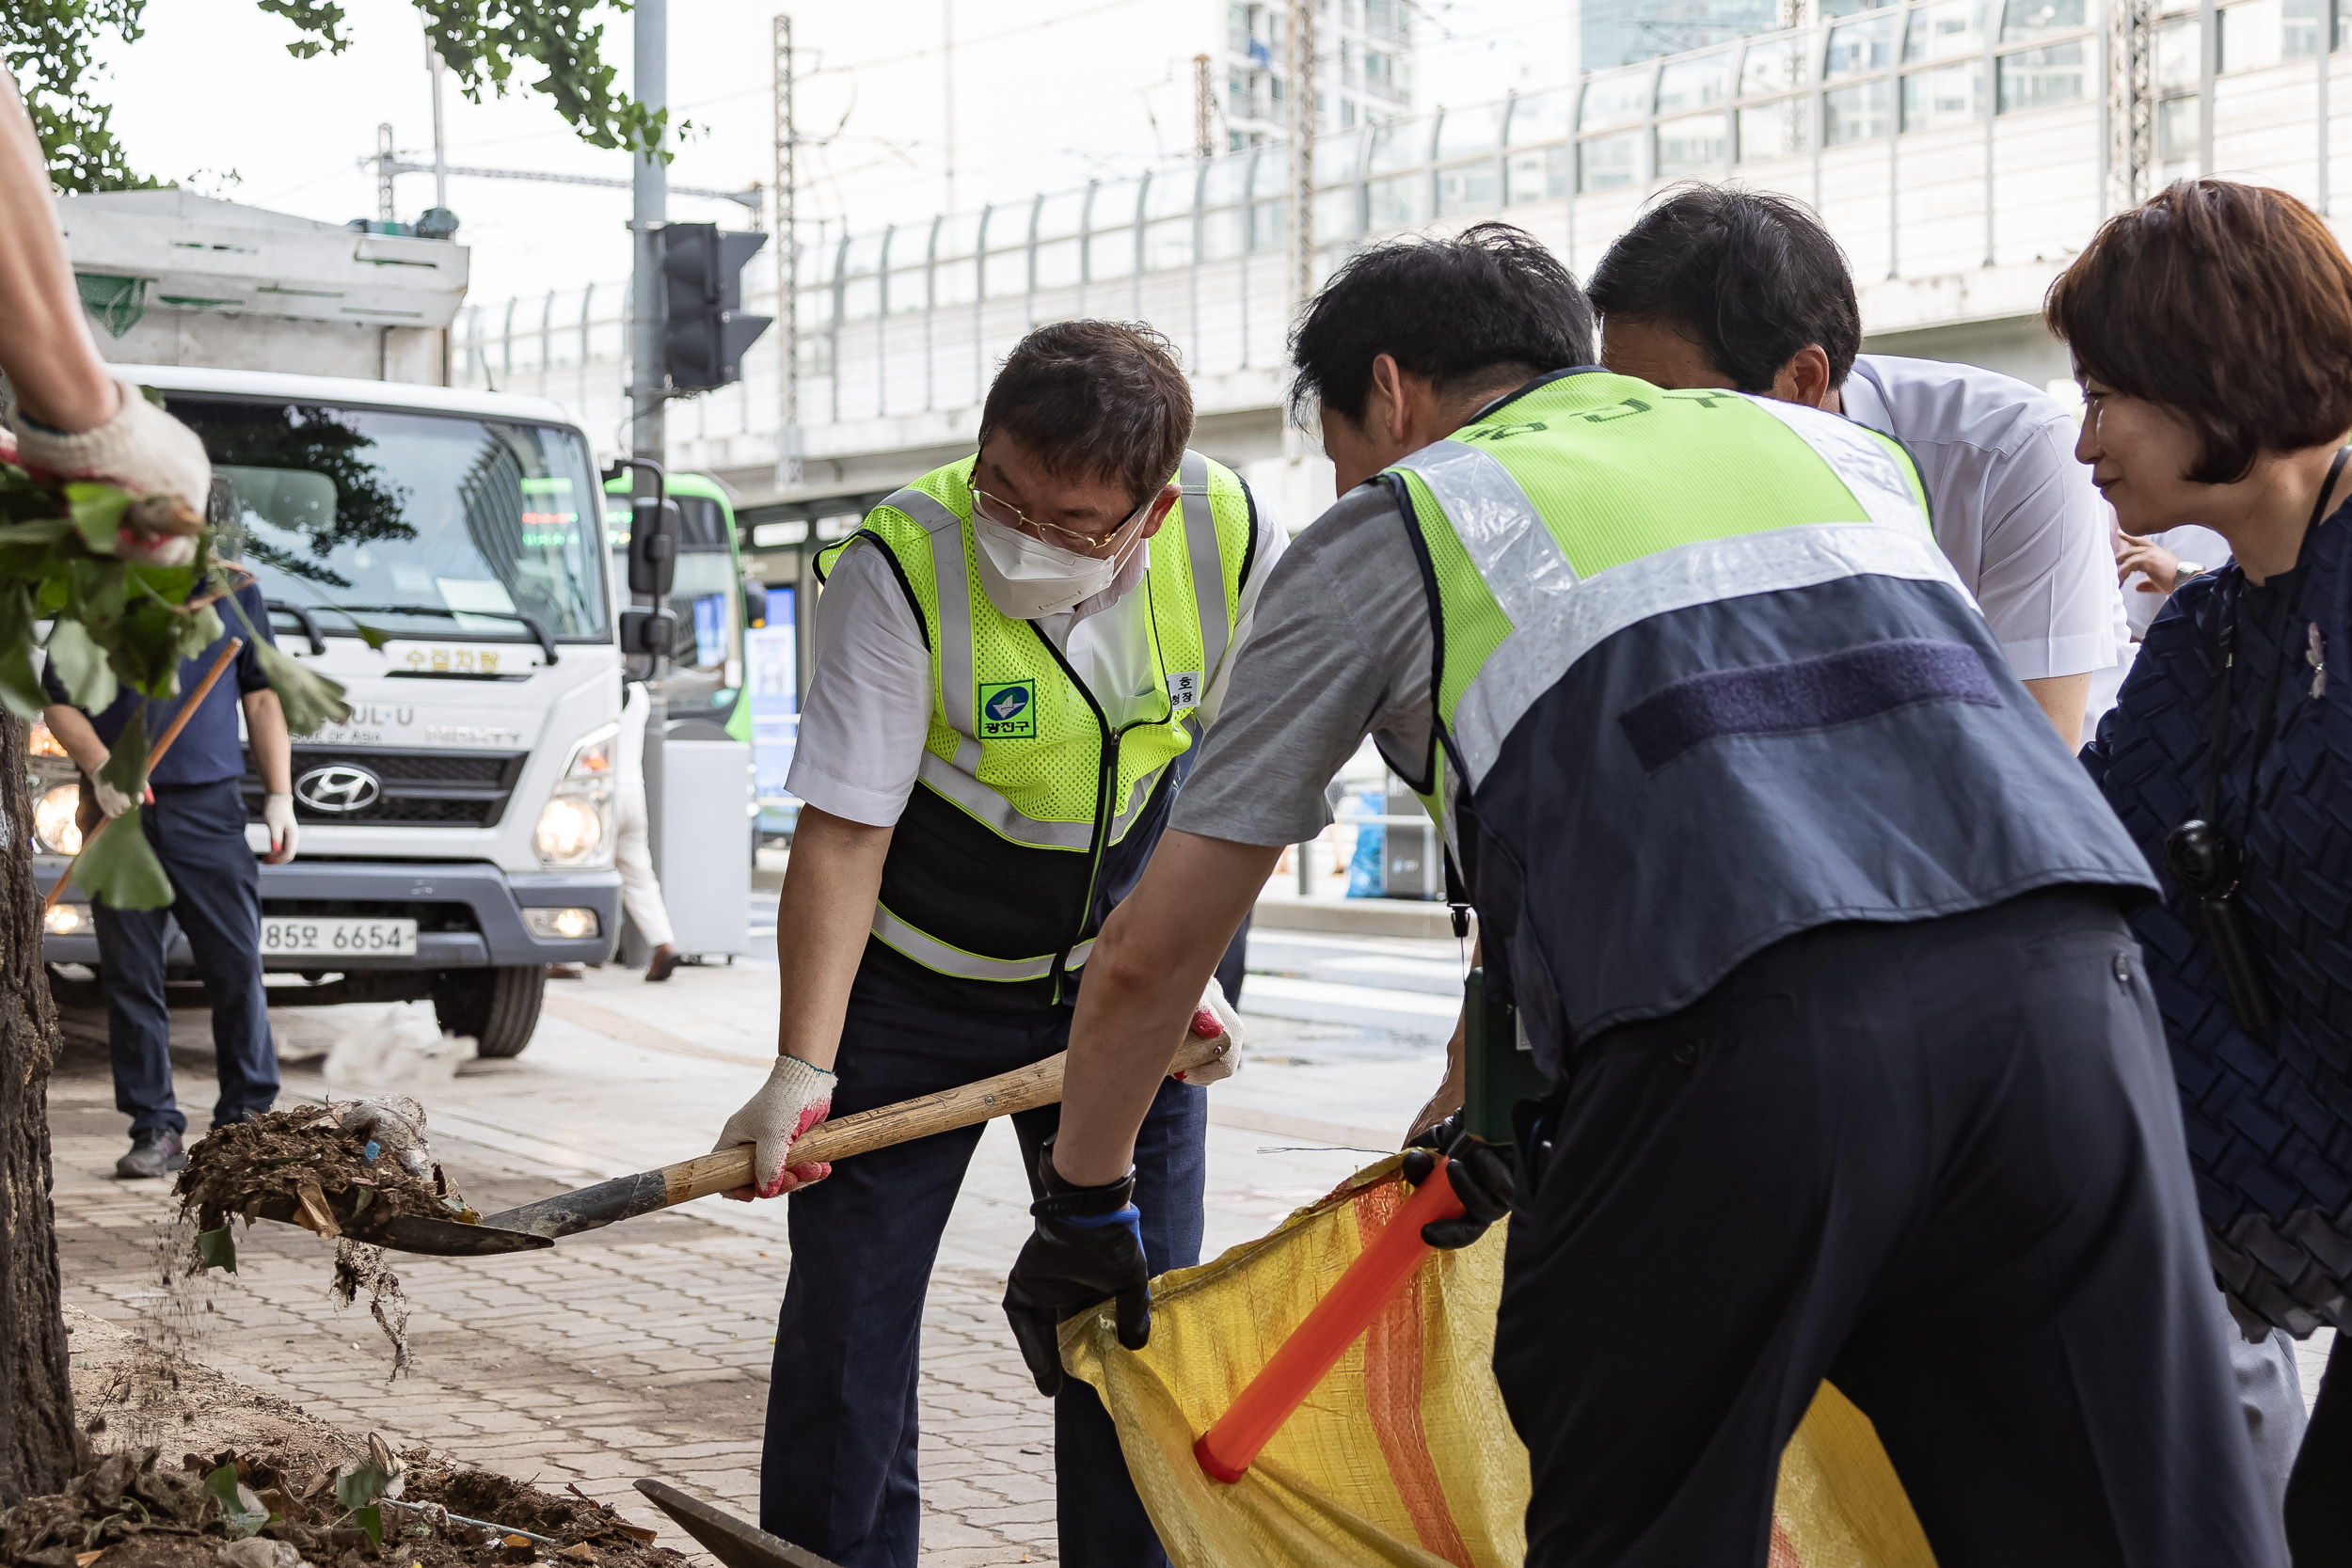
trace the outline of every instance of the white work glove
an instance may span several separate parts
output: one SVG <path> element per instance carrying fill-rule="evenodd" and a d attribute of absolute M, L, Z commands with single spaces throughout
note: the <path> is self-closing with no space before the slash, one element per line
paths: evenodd
<path fill-rule="evenodd" d="M 1239 1017 L 1227 1000 L 1220 983 L 1212 975 L 1188 1026 L 1189 1036 L 1211 1040 L 1222 1037 L 1225 1042 L 1221 1054 L 1193 1069 L 1170 1074 L 1180 1081 L 1203 1085 L 1229 1079 L 1239 1069 L 1242 1037 Z"/>
<path fill-rule="evenodd" d="M 389 1096 L 360 1100 L 344 1109 L 338 1121 L 344 1132 L 370 1140 L 377 1146 L 377 1158 L 390 1157 L 420 1181 L 431 1182 L 433 1175 L 433 1160 L 425 1133 L 425 1113 L 418 1101 L 408 1096 Z"/>
<path fill-rule="evenodd" d="M 106 820 L 110 820 L 121 816 L 136 803 L 132 797 L 94 774 L 86 775 L 93 797 Z"/>
<path fill-rule="evenodd" d="M 119 486 L 140 499 L 127 512 L 118 532 L 118 551 L 124 558 L 150 564 L 179 565 L 194 560 L 195 535 L 202 526 L 212 481 L 211 466 L 199 437 L 186 425 L 151 404 L 135 383 L 121 381 L 121 404 L 113 416 L 92 430 L 72 434 L 47 429 L 28 420 L 11 399 L 6 420 L 16 438 L 17 463 L 37 478 L 51 480 L 100 480 Z"/>
<path fill-rule="evenodd" d="M 281 864 L 294 860 L 298 837 L 298 828 L 291 794 L 272 793 L 265 796 L 262 808 L 262 819 L 269 831 L 271 847 L 265 863 Z"/>
<path fill-rule="evenodd" d="M 716 1153 L 747 1144 L 754 1146 L 754 1184 L 726 1191 L 725 1196 L 739 1201 L 777 1196 L 827 1178 L 831 1173 L 831 1163 L 809 1163 L 786 1168 L 783 1164 L 791 1142 L 828 1116 L 836 1075 L 788 1054 L 780 1054 L 765 1085 L 727 1120 L 712 1151 Z"/>

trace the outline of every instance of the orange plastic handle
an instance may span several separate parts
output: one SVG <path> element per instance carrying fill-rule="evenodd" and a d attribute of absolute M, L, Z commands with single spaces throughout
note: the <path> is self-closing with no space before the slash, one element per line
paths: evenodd
<path fill-rule="evenodd" d="M 1442 1155 L 1432 1174 L 1411 1196 L 1376 1241 L 1351 1264 L 1338 1282 L 1290 1335 L 1224 1414 L 1195 1444 L 1195 1455 L 1207 1476 L 1225 1484 L 1238 1481 L 1263 1448 L 1350 1347 L 1431 1250 L 1420 1234 L 1425 1223 L 1462 1216 L 1467 1211 L 1450 1186 Z"/>

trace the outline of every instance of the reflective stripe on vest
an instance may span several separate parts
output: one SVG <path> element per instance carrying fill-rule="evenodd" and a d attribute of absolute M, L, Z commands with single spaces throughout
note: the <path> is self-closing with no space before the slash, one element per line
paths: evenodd
<path fill-rule="evenodd" d="M 926 749 L 918 765 L 917 778 L 1009 840 L 1042 847 L 1086 850 L 1091 844 L 1090 822 L 1045 822 L 1022 815 L 1009 801 L 970 774 L 960 770 Z M 1139 777 L 1125 806 L 1115 815 L 1108 832 L 1112 841 L 1121 839 L 1136 815 L 1147 802 L 1160 776 L 1155 771 Z"/>
<path fill-rule="evenodd" d="M 1048 954 L 1029 958 L 1007 960 L 974 954 L 941 942 L 900 919 L 878 902 L 871 928 L 873 935 L 905 957 L 934 971 L 962 978 L 994 982 L 1016 982 L 1044 979 L 1053 973 L 1057 955 Z M 1089 938 L 1070 949 L 1063 963 L 1070 970 L 1083 966 L 1095 942 Z"/>
<path fill-rule="evenodd" d="M 1202 640 L 1202 665 L 1200 676 L 1204 689 L 1216 671 L 1228 641 L 1230 628 L 1224 592 L 1222 564 L 1210 495 L 1207 461 L 1200 452 L 1186 449 L 1180 465 L 1181 505 Z"/>
<path fill-rule="evenodd" d="M 1968 596 L 1938 546 L 1894 455 L 1873 436 L 1836 416 L 1760 399 L 1748 399 L 1802 436 L 1852 494 L 1870 520 L 1783 526 L 1665 547 L 1580 578 L 1551 531 L 1511 471 L 1489 451 L 1456 439 L 1438 442 L 1399 462 L 1423 483 L 1512 628 L 1482 662 L 1442 721 L 1457 749 L 1466 786 L 1475 791 L 1518 721 L 1585 654 L 1613 635 L 1653 616 L 1718 600 L 1811 586 L 1842 578 L 1873 575 L 1945 582 Z"/>
<path fill-rule="evenodd" d="M 967 775 L 977 772 L 981 755 L 975 711 L 976 689 L 970 600 L 964 592 L 950 592 L 946 585 L 963 585 L 965 578 L 961 522 L 949 509 L 927 492 L 908 486 L 894 493 L 881 504 L 904 513 L 927 531 L 931 541 L 935 581 L 943 586 L 937 594 L 939 695 L 948 724 L 959 736 L 953 768 Z M 939 761 L 927 750 L 924 761 Z"/>

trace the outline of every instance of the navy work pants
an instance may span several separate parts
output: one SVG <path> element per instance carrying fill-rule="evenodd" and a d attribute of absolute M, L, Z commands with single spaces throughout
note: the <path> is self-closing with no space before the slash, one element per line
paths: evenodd
<path fill-rule="evenodd" d="M 761 1528 L 848 1568 L 915 1568 L 921 1511 L 917 1461 L 920 1324 L 938 1246 L 982 1127 L 974 1126 L 873 1151 L 837 1164 L 830 1179 L 788 1196 L 791 1265 L 777 1332 L 762 1465 Z M 1067 1007 L 1009 1017 L 944 1012 L 897 993 L 869 972 L 861 975 L 844 1022 L 832 1115 L 836 1117 L 941 1090 L 1041 1060 L 1066 1048 L 1071 1014 Z M 1127 1471 L 1113 1424 L 1090 1386 L 1071 1377 L 1055 1402 L 1059 1555 L 1066 1568 L 1152 1568 L 1167 1561 Z M 1137 1138 L 1136 1203 L 1152 1274 L 1199 1262 L 1205 1173 L 1205 1090 L 1165 1080 Z M 1039 1147 L 1057 1125 L 1058 1106 L 1045 1106 L 1012 1117 L 1033 1189 Z"/>
<path fill-rule="evenodd" d="M 92 911 L 108 1015 L 109 1042 L 118 1109 L 131 1117 L 133 1133 L 162 1130 L 183 1133 L 187 1123 L 174 1098 L 165 984 L 169 925 L 177 920 L 210 1001 L 219 1091 L 211 1124 L 215 1128 L 270 1109 L 278 1088 L 278 1066 L 266 1014 L 261 955 L 258 863 L 245 837 L 246 814 L 237 780 L 194 785 L 154 787 L 154 800 L 140 812 L 141 827 L 170 879 L 175 902 L 166 910 L 119 911 L 95 902 Z"/>
<path fill-rule="evenodd" d="M 1511 1220 L 1493 1365 L 1533 1466 L 1529 1564 L 1747 1568 L 1766 1562 L 1779 1456 L 1825 1377 L 1873 1421 L 1942 1568 L 2283 1568 L 2282 1526 L 2262 1495 L 2229 1364 L 2164 1038 L 2137 943 L 2107 892 L 2064 887 L 1938 921 L 1825 927 L 1768 947 L 1684 1012 L 1603 1034 L 1578 1055 L 1547 1117 L 1520 1113 L 1534 1184 Z"/>

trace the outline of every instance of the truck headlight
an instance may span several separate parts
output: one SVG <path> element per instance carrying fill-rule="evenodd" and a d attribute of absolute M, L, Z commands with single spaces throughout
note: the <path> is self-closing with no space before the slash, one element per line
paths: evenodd
<path fill-rule="evenodd" d="M 36 806 L 34 816 L 35 832 L 42 847 L 53 853 L 70 856 L 79 854 L 84 838 L 76 820 L 79 787 L 77 784 L 64 784 L 54 786 L 44 793 Z"/>
<path fill-rule="evenodd" d="M 610 778 L 615 770 L 618 722 L 607 723 L 590 732 L 576 744 L 567 761 L 564 772 L 565 778 Z"/>
<path fill-rule="evenodd" d="M 566 907 L 563 908 L 526 908 L 521 912 L 527 927 L 533 935 L 545 939 L 580 940 L 600 935 L 600 920 L 596 911 L 587 908 Z"/>
<path fill-rule="evenodd" d="M 534 830 L 534 847 L 541 861 L 552 865 L 577 865 L 594 859 L 606 838 L 604 816 L 596 801 L 586 796 L 567 793 L 554 795 L 545 803 Z"/>
<path fill-rule="evenodd" d="M 43 927 L 46 934 L 64 936 L 87 934 L 92 928 L 90 911 L 87 904 L 62 902 L 46 910 L 43 918 Z"/>

